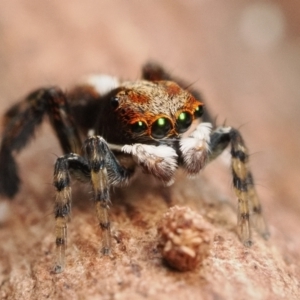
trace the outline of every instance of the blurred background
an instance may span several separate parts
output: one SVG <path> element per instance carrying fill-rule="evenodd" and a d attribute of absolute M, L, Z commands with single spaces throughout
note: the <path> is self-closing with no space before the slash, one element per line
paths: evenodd
<path fill-rule="evenodd" d="M 0 110 L 1 114 L 16 101 L 36 87 L 56 84 L 65 89 L 73 85 L 84 75 L 97 72 L 115 75 L 125 79 L 139 78 L 141 65 L 150 59 L 160 62 L 173 74 L 184 79 L 201 92 L 208 108 L 221 125 L 226 119 L 226 124 L 240 128 L 251 154 L 251 165 L 273 237 L 282 241 L 282 250 L 295 263 L 300 257 L 300 229 L 300 175 L 300 135 L 300 24 L 299 20 L 300 2 L 296 0 L 282 1 L 224 0 L 165 0 L 161 1 L 115 0 L 78 0 L 66 1 L 12 0 L 0 2 Z M 38 139 L 27 148 L 20 157 L 22 175 L 27 185 L 32 187 L 40 196 L 44 195 L 45 185 L 36 185 L 42 171 L 51 169 L 55 158 L 52 153 L 61 153 L 57 142 L 48 125 L 44 124 L 38 134 Z M 26 168 L 22 165 L 25 160 L 30 162 Z M 231 185 L 227 180 L 224 185 Z"/>

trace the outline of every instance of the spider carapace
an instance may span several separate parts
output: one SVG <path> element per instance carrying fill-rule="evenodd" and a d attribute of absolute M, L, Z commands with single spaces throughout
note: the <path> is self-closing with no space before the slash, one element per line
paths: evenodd
<path fill-rule="evenodd" d="M 137 166 L 166 184 L 172 184 L 175 171 L 179 167 L 184 168 L 189 175 L 197 174 L 207 163 L 215 158 L 229 145 L 231 145 L 233 186 L 238 200 L 238 231 L 240 239 L 245 246 L 251 246 L 250 215 L 258 230 L 265 238 L 269 234 L 261 212 L 261 206 L 254 187 L 253 178 L 249 170 L 247 150 L 239 131 L 231 127 L 213 127 L 197 92 L 186 87 L 184 82 L 173 77 L 160 66 L 154 63 L 148 63 L 143 67 L 142 79 L 133 82 L 125 81 L 121 82 L 114 77 L 104 76 L 91 76 L 82 84 L 65 93 L 57 87 L 41 88 L 31 93 L 22 101 L 16 104 L 6 112 L 4 119 L 4 129 L 0 152 L 0 193 L 11 198 L 17 193 L 20 184 L 14 155 L 22 149 L 33 135 L 35 128 L 42 122 L 44 115 L 48 116 L 65 154 L 57 159 L 54 169 L 54 185 L 56 189 L 55 206 L 57 259 L 55 267 L 55 273 L 63 272 L 65 264 L 65 253 L 67 237 L 67 222 L 70 214 L 71 202 L 71 190 L 70 183 L 71 177 L 91 184 L 94 194 L 95 208 L 103 234 L 102 252 L 109 255 L 111 248 L 110 223 L 108 212 L 110 201 L 110 187 L 129 184 Z M 83 135 L 88 138 L 82 142 Z"/>

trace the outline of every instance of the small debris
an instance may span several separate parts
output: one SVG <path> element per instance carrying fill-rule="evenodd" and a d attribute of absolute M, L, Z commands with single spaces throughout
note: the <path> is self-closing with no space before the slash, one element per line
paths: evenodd
<path fill-rule="evenodd" d="M 164 215 L 159 225 L 158 232 L 160 240 L 159 244 L 159 248 L 161 251 L 163 257 L 168 264 L 175 269 L 181 271 L 186 271 L 195 269 L 204 258 L 208 255 L 211 239 L 211 232 L 210 225 L 204 220 L 202 216 L 187 207 L 182 207 L 174 206 L 166 213 Z"/>

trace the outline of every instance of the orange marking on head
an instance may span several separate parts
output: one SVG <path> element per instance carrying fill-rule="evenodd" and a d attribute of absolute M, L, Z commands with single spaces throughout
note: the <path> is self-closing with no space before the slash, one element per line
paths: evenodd
<path fill-rule="evenodd" d="M 140 104 L 147 103 L 150 101 L 149 97 L 146 95 L 141 93 L 133 92 L 135 91 L 131 91 L 128 93 L 129 99 L 130 97 L 131 102 Z"/>
<path fill-rule="evenodd" d="M 190 96 L 186 102 L 183 108 L 183 110 L 189 111 L 189 112 L 193 113 L 199 105 L 201 106 L 205 105 L 204 104 L 196 99 L 191 95 Z"/>
<path fill-rule="evenodd" d="M 172 97 L 173 96 L 180 94 L 182 91 L 182 89 L 175 83 L 174 82 L 166 81 L 165 84 L 166 91 L 168 95 Z"/>

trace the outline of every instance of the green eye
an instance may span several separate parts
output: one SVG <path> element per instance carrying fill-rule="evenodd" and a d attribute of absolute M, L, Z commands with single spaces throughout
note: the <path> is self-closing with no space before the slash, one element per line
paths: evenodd
<path fill-rule="evenodd" d="M 198 118 L 202 117 L 203 113 L 203 105 L 199 105 L 196 109 L 194 113 L 194 117 L 197 118 Z"/>
<path fill-rule="evenodd" d="M 146 130 L 147 128 L 147 126 L 145 122 L 141 121 L 138 121 L 132 124 L 131 125 L 131 131 L 134 133 L 140 133 Z"/>
<path fill-rule="evenodd" d="M 157 139 L 160 139 L 165 137 L 171 129 L 172 127 L 170 120 L 166 118 L 162 117 L 158 119 L 152 124 L 151 131 L 152 138 L 153 137 Z"/>
<path fill-rule="evenodd" d="M 182 133 L 186 131 L 190 126 L 193 120 L 193 119 L 192 115 L 188 112 L 181 112 L 178 117 L 176 123 L 176 129 L 178 133 Z"/>

